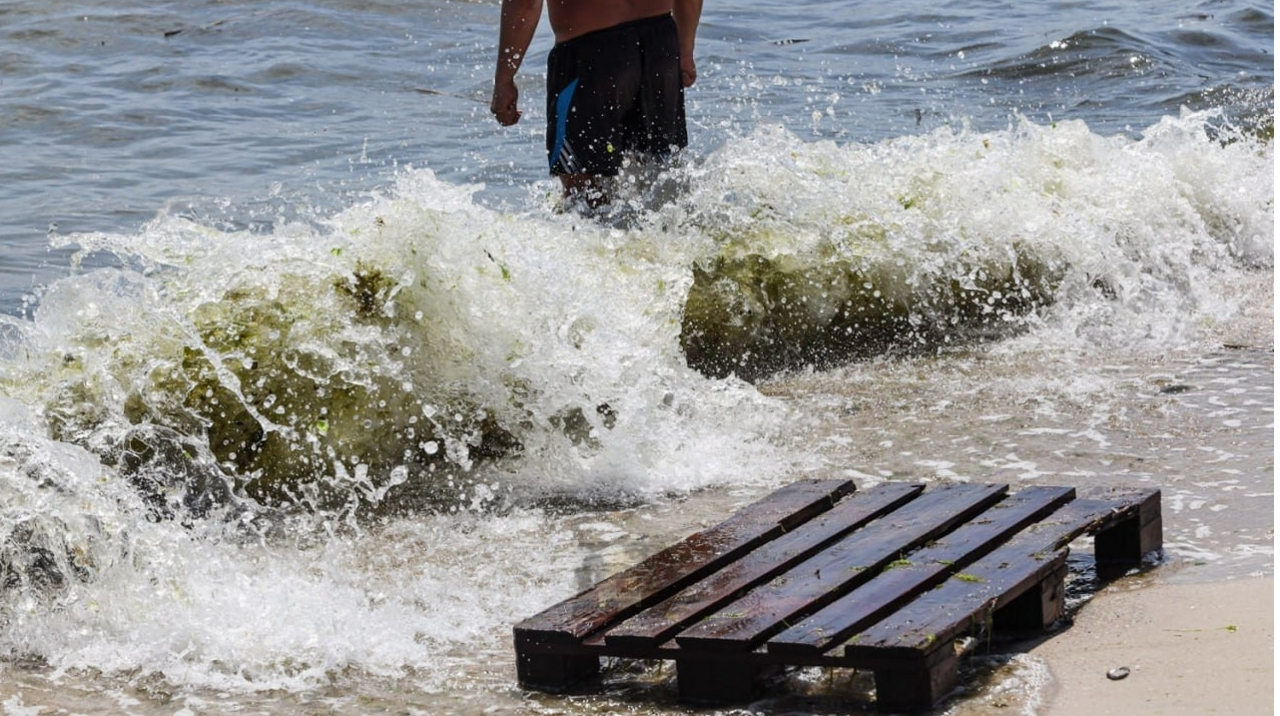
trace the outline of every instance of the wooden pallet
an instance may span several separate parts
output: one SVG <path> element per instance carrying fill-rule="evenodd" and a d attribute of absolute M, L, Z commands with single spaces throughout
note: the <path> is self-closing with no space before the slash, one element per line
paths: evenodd
<path fill-rule="evenodd" d="M 956 686 L 961 639 L 1006 631 L 1042 631 L 1062 616 L 1068 543 L 1092 533 L 1099 573 L 1136 566 L 1145 554 L 1162 548 L 1159 490 L 1074 488 L 1032 486 L 1011 494 L 1007 485 L 958 484 L 926 488 L 917 484 L 887 483 L 858 493 L 851 482 L 810 480 L 790 484 L 741 510 L 721 524 L 698 533 L 513 627 L 519 682 L 527 688 L 559 693 L 597 674 L 601 657 L 674 660 L 681 700 L 701 704 L 727 704 L 752 699 L 770 675 L 785 667 L 824 666 L 874 671 L 877 705 L 883 710 L 918 710 L 932 708 Z"/>

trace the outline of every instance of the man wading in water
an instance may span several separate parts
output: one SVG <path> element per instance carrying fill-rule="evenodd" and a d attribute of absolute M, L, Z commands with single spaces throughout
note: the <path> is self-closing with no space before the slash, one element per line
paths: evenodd
<path fill-rule="evenodd" d="M 548 58 L 546 143 L 551 173 L 560 178 L 566 198 L 597 206 L 609 200 L 603 179 L 618 175 L 625 153 L 659 158 L 687 145 L 683 90 L 697 80 L 692 50 L 704 0 L 549 0 L 548 16 L 557 41 Z M 519 121 L 518 92 L 514 77 L 526 54 L 541 15 L 543 0 L 503 0 L 491 112 L 500 124 L 508 127 Z"/>

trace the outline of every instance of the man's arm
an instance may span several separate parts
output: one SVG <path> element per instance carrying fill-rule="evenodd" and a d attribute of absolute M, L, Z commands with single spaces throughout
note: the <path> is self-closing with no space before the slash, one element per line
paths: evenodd
<path fill-rule="evenodd" d="M 491 110 L 498 122 L 504 126 L 512 125 L 519 121 L 522 112 L 517 108 L 518 90 L 515 81 L 515 76 L 527 52 L 541 16 L 543 0 L 503 0 L 501 12 L 498 53 L 494 77 L 494 87 L 491 105 Z"/>
<path fill-rule="evenodd" d="M 697 77 L 696 65 L 694 59 L 694 50 L 696 33 L 703 6 L 703 0 L 674 0 L 673 15 L 677 25 L 680 45 L 682 82 L 686 88 L 693 85 Z"/>

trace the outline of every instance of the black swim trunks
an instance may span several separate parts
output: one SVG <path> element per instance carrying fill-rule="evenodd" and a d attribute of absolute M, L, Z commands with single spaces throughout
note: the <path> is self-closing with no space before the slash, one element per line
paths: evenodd
<path fill-rule="evenodd" d="M 548 117 L 547 148 L 551 174 L 585 174 L 613 176 L 618 173 L 625 152 L 661 157 L 687 145 L 683 87 L 680 72 L 678 35 L 673 17 L 669 14 L 630 22 L 585 34 L 554 46 L 548 58 Z"/>

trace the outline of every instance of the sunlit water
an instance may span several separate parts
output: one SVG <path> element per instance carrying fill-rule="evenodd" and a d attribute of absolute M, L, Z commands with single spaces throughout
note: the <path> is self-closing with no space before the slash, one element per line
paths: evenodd
<path fill-rule="evenodd" d="M 623 191 L 618 212 L 595 220 L 560 212 L 541 160 L 540 72 L 547 32 L 524 70 L 525 122 L 502 131 L 486 116 L 497 3 L 11 3 L 0 9 L 0 244 L 0 714 L 681 713 L 669 674 L 647 663 L 611 669 L 601 692 L 553 698 L 515 688 L 511 624 L 800 476 L 849 477 L 862 488 L 888 480 L 1151 485 L 1164 491 L 1165 555 L 1154 579 L 1213 580 L 1273 573 L 1273 287 L 1272 8 L 1244 2 L 972 4 L 940 11 L 917 3 L 852 8 L 846 3 L 708 3 L 699 46 L 700 82 L 690 96 L 694 144 L 651 193 Z M 1049 675 L 1032 654 L 974 661 L 952 713 L 1034 713 Z M 868 698 L 870 682 L 855 674 L 802 671 L 749 710 L 770 713 L 844 711 Z"/>

